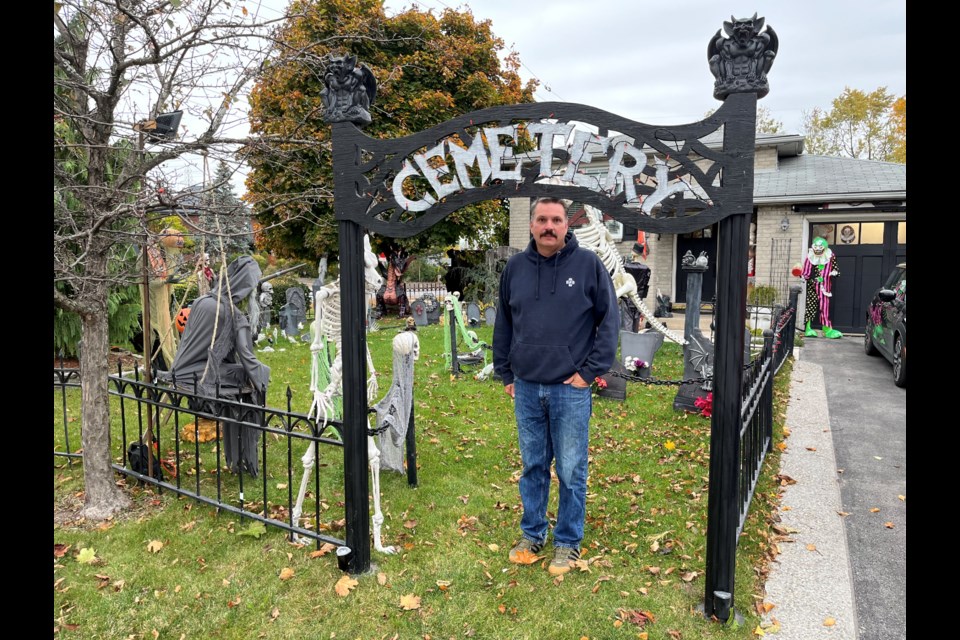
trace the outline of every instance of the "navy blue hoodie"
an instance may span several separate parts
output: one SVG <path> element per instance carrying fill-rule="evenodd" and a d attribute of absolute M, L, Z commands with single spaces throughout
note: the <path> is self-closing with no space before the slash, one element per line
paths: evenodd
<path fill-rule="evenodd" d="M 503 378 L 504 385 L 513 383 L 515 378 L 542 384 L 562 383 L 576 372 L 588 383 L 609 371 L 616 354 L 619 330 L 618 302 L 611 278 L 601 261 L 593 252 L 581 248 L 573 232 L 568 230 L 563 248 L 547 259 L 540 255 L 532 239 L 527 249 L 509 259 L 501 277 L 493 342 L 495 371 Z"/>

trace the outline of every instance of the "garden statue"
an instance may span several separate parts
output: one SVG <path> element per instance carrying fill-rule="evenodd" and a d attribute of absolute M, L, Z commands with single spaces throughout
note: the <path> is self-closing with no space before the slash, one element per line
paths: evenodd
<path fill-rule="evenodd" d="M 258 337 L 265 330 L 270 326 L 272 318 L 273 286 L 271 282 L 263 282 L 261 285 L 261 291 L 259 297 L 260 317 L 256 333 Z"/>
<path fill-rule="evenodd" d="M 723 30 L 727 37 L 722 36 L 719 29 L 708 46 L 708 59 L 710 69 L 715 78 L 714 98 L 724 101 L 730 93 L 756 93 L 759 100 L 770 92 L 766 76 L 772 66 L 778 50 L 778 37 L 770 25 L 761 33 L 766 20 L 755 15 L 751 18 L 736 19 L 731 15 L 731 22 L 723 22 Z"/>
<path fill-rule="evenodd" d="M 830 301 L 832 297 L 832 279 L 839 275 L 837 260 L 825 239 L 818 236 L 813 241 L 803 265 L 801 276 L 806 281 L 805 330 L 804 335 L 808 337 L 818 337 L 817 331 L 812 328 L 811 323 L 814 317 L 819 313 L 824 337 L 829 338 L 841 338 L 843 334 L 832 327 L 829 315 L 830 311 Z"/>
<path fill-rule="evenodd" d="M 143 339 L 144 353 L 146 362 L 153 362 L 155 357 L 153 347 L 155 335 L 160 345 L 160 353 L 164 362 L 160 369 L 170 368 L 177 352 L 178 334 L 174 329 L 173 319 L 171 315 L 172 284 L 178 281 L 172 270 L 174 254 L 184 246 L 184 238 L 180 232 L 172 228 L 161 230 L 159 242 L 151 243 L 147 248 L 147 254 L 150 270 L 148 278 L 149 284 L 149 317 L 152 335 Z M 141 285 L 142 300 L 145 286 Z"/>
<path fill-rule="evenodd" d="M 187 391 L 195 391 L 201 396 L 239 400 L 252 405 L 263 405 L 270 377 L 270 368 L 259 361 L 252 349 L 253 330 L 248 316 L 242 308 L 256 305 L 255 297 L 261 270 L 252 257 L 245 255 L 238 258 L 230 264 L 215 288 L 208 294 L 197 298 L 190 307 L 191 311 L 170 373 L 160 377 Z M 226 464 L 232 472 L 245 471 L 255 478 L 258 473 L 257 447 L 261 430 L 240 425 L 236 421 L 261 422 L 260 412 L 249 412 L 230 406 L 225 408 L 223 438 Z M 210 408 L 190 407 L 211 412 Z"/>
<path fill-rule="evenodd" d="M 342 122 L 351 122 L 361 126 L 372 122 L 369 110 L 375 99 L 377 87 L 376 80 L 367 66 L 362 63 L 357 67 L 357 55 L 331 56 L 324 78 L 325 88 L 321 90 L 321 98 L 326 110 L 323 118 L 327 123 Z"/>
<path fill-rule="evenodd" d="M 314 397 L 308 414 L 324 426 L 337 412 L 335 401 L 342 397 L 342 347 L 340 282 L 339 277 L 318 291 L 315 298 L 315 318 L 313 326 L 313 333 L 310 389 Z M 374 502 L 374 514 L 372 519 L 374 548 L 379 552 L 394 553 L 394 547 L 383 547 L 381 540 L 381 528 L 384 518 L 380 505 L 380 452 L 371 434 L 368 420 L 367 426 L 368 436 L 367 443 L 368 457 L 372 480 L 371 486 Z M 304 471 L 292 517 L 292 525 L 297 527 L 301 517 L 307 484 L 316 460 L 316 445 L 312 443 L 302 457 Z M 365 290 L 368 296 L 378 290 L 383 281 L 376 268 L 378 262 L 377 257 L 371 250 L 369 236 L 364 236 L 364 276 Z M 368 403 L 372 404 L 378 388 L 373 361 L 367 348 L 366 359 L 369 376 L 366 384 Z M 330 346 L 336 349 L 336 355 L 330 360 Z M 347 381 L 348 384 L 362 384 L 362 381 Z"/>
<path fill-rule="evenodd" d="M 391 247 L 385 257 L 386 267 L 386 281 L 376 293 L 377 306 L 376 318 L 384 317 L 387 305 L 398 306 L 398 317 L 402 318 L 406 316 L 409 310 L 409 303 L 402 279 L 414 258 L 401 248 Z"/>

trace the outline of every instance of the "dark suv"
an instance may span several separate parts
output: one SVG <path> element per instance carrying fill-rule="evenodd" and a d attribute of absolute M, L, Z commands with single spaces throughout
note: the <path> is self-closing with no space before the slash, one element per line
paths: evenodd
<path fill-rule="evenodd" d="M 867 312 L 864 341 L 865 352 L 869 355 L 883 355 L 893 364 L 894 380 L 897 386 L 906 388 L 907 370 L 906 318 L 906 263 L 901 263 L 895 268 L 881 288 L 876 291 Z"/>

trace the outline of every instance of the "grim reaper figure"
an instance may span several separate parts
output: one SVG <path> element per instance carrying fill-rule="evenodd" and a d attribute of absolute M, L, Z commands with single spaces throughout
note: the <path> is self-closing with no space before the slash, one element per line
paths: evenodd
<path fill-rule="evenodd" d="M 251 256 L 241 256 L 229 265 L 225 276 L 209 294 L 197 298 L 191 307 L 190 320 L 187 324 L 169 376 L 179 388 L 192 391 L 195 378 L 197 394 L 213 399 L 219 397 L 261 406 L 266 395 L 271 369 L 259 361 L 253 351 L 253 328 L 242 306 L 255 313 L 257 287 L 262 272 Z M 261 422 L 260 412 L 242 410 L 236 407 L 227 407 L 223 434 L 226 463 L 232 472 L 244 471 L 254 477 L 258 475 L 257 445 L 260 435 L 259 430 L 235 422 Z M 208 403 L 201 402 L 192 409 L 209 410 Z"/>

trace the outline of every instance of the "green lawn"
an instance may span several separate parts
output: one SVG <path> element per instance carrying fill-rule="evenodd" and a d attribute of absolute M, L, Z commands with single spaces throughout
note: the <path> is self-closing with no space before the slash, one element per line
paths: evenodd
<path fill-rule="evenodd" d="M 710 422 L 699 415 L 673 412 L 674 387 L 629 384 L 626 403 L 596 398 L 591 429 L 591 459 L 583 569 L 554 580 L 541 563 L 522 567 L 509 564 L 505 555 L 518 536 L 520 509 L 517 481 L 521 470 L 511 401 L 497 381 L 480 382 L 467 375 L 454 379 L 444 367 L 441 326 L 420 328 L 421 358 L 416 367 L 416 411 L 419 488 L 408 488 L 405 475 L 383 473 L 384 543 L 401 548 L 398 556 L 373 553 L 374 571 L 360 577 L 349 595 L 339 596 L 334 587 L 343 576 L 333 556 L 289 543 L 282 531 L 271 528 L 258 537 L 246 535 L 251 522 L 188 499 L 123 482 L 136 505 L 129 513 L 101 525 L 70 518 L 83 493 L 80 465 L 54 457 L 55 524 L 54 605 L 55 636 L 67 638 L 531 638 L 705 638 L 750 638 L 759 621 L 755 606 L 761 598 L 765 559 L 772 553 L 768 520 L 776 500 L 779 449 L 768 457 L 738 549 L 735 606 L 747 619 L 741 626 L 706 622 L 695 609 L 703 597 Z M 284 343 L 278 351 L 260 356 L 273 369 L 268 405 L 286 406 L 286 385 L 292 388 L 294 410 L 306 413 L 309 406 L 309 345 Z M 244 482 L 246 509 L 280 508 L 300 479 L 296 468 L 289 477 L 281 464 L 286 455 L 285 438 L 271 440 L 264 495 L 263 478 Z M 307 521 L 343 538 L 342 455 L 329 447 L 321 452 L 320 522 Z M 400 323 L 393 321 L 368 337 L 383 393 L 391 381 L 391 341 Z M 200 469 L 193 469 L 193 443 L 180 443 L 189 453 L 181 481 L 195 483 L 199 473 L 204 491 L 216 491 L 214 444 L 202 445 Z M 654 363 L 654 378 L 677 379 L 682 371 L 680 347 L 666 343 Z M 777 377 L 774 439 L 781 440 L 790 362 Z M 80 447 L 78 394 L 70 393 L 67 423 L 72 448 Z M 224 475 L 219 487 L 228 500 L 239 498 L 237 476 Z M 62 447 L 61 395 L 55 391 L 55 442 Z M 169 426 L 160 434 L 165 456 L 172 455 L 174 440 Z M 120 420 L 114 419 L 115 457 L 121 459 Z M 305 443 L 296 441 L 291 455 L 297 464 Z M 476 333 L 489 342 L 492 330 L 483 326 Z M 646 612 L 652 619 L 641 628 L 638 612 Z"/>

